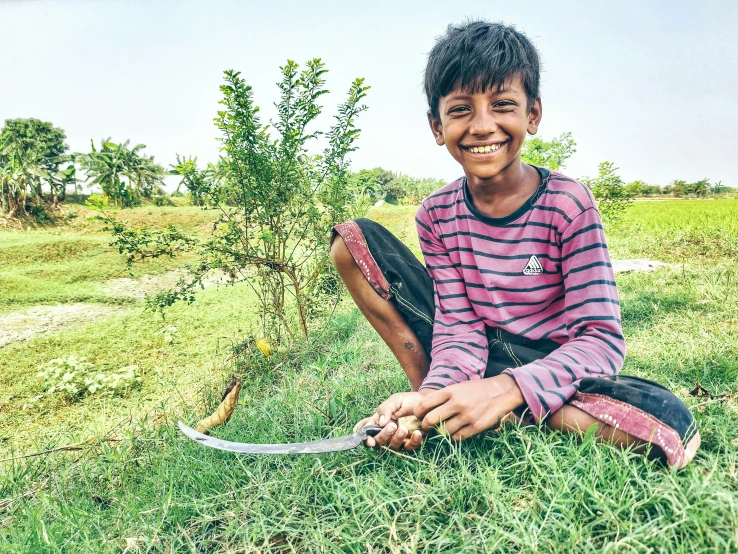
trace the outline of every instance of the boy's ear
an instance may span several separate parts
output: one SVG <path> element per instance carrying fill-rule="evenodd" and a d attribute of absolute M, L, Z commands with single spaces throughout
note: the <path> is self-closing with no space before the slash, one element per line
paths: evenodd
<path fill-rule="evenodd" d="M 533 135 L 537 134 L 538 127 L 542 118 L 542 107 L 541 98 L 539 97 L 534 100 L 534 101 L 529 111 L 528 116 L 528 125 L 527 130 L 528 134 Z"/>
<path fill-rule="evenodd" d="M 445 144 L 442 127 L 441 123 L 434 117 L 430 111 L 428 111 L 427 116 L 430 127 L 435 139 L 437 145 L 441 146 Z"/>

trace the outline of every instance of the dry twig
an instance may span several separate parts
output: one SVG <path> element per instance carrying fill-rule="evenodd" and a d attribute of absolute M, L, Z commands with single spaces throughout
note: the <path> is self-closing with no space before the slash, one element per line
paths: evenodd
<path fill-rule="evenodd" d="M 82 446 L 98 440 L 106 442 L 116 442 L 121 440 L 119 439 L 106 438 L 102 436 L 95 436 L 83 441 L 76 443 L 42 451 L 4 459 L 0 460 L 0 463 L 13 461 L 60 451 L 75 451 L 82 450 Z"/>

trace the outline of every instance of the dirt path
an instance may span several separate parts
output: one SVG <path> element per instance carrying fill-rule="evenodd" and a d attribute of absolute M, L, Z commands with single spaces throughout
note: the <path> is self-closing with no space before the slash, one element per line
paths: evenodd
<path fill-rule="evenodd" d="M 127 297 L 140 299 L 144 299 L 146 295 L 160 291 L 174 288 L 177 284 L 181 277 L 186 275 L 183 271 L 175 270 L 168 273 L 157 275 L 148 275 L 144 276 L 139 279 L 123 278 L 112 279 L 106 282 L 103 290 L 109 295 L 116 297 Z M 227 274 L 217 271 L 203 279 L 203 285 L 206 287 L 224 284 L 228 281 Z"/>
<path fill-rule="evenodd" d="M 131 309 L 125 307 L 99 304 L 83 303 L 38 306 L 22 311 L 14 312 L 0 316 L 0 347 L 12 342 L 26 340 L 39 333 L 49 332 L 84 324 Z"/>
<path fill-rule="evenodd" d="M 60 330 L 88 323 L 130 310 L 130 307 L 90 303 L 75 303 L 56 305 L 40 305 L 23 310 L 0 315 L 0 348 L 9 343 L 26 340 L 38 334 Z M 121 278 L 112 279 L 104 283 L 104 292 L 111 297 L 125 297 L 142 299 L 148 294 L 174 287 L 182 275 L 182 271 L 177 270 L 161 275 L 148 275 L 139 279 Z M 205 287 L 226 283 L 226 274 L 217 273 L 203 280 Z"/>

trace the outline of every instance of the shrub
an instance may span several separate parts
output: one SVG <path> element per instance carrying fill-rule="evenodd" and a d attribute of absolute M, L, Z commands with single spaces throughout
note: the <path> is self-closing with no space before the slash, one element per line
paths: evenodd
<path fill-rule="evenodd" d="M 48 212 L 42 204 L 35 204 L 30 208 L 29 214 L 34 218 L 35 222 L 39 225 L 45 225 L 52 222 L 52 218 Z"/>
<path fill-rule="evenodd" d="M 153 205 L 161 207 L 168 206 L 173 206 L 174 204 L 169 197 L 165 194 L 158 194 L 151 197 L 151 201 Z"/>
<path fill-rule="evenodd" d="M 612 162 L 606 161 L 599 164 L 599 175 L 595 178 L 583 178 L 580 180 L 590 188 L 597 201 L 599 210 L 604 221 L 615 221 L 619 216 L 633 201 L 633 195 L 627 190 L 623 181 L 616 173 L 617 169 Z"/>
<path fill-rule="evenodd" d="M 362 195 L 369 196 L 368 201 L 382 199 L 390 203 L 403 205 L 418 204 L 423 201 L 426 197 L 447 184 L 444 180 L 428 178 L 415 178 L 399 173 L 392 172 L 378 167 L 370 170 L 364 169 L 350 175 L 348 182 L 349 190 L 353 192 L 354 197 L 358 198 Z"/>
<path fill-rule="evenodd" d="M 301 72 L 298 64 L 290 60 L 282 67 L 281 98 L 277 104 L 278 116 L 270 126 L 261 123 L 251 89 L 237 71 L 225 71 L 225 83 L 221 87 L 223 108 L 214 120 L 221 133 L 221 158 L 211 175 L 197 181 L 196 190 L 221 214 L 207 238 L 191 236 L 171 226 L 165 230 L 132 229 L 98 206 L 120 252 L 131 260 L 173 255 L 183 251 L 196 251 L 200 259 L 188 267 L 189 275 L 180 282 L 177 289 L 152 295 L 149 305 L 162 309 L 179 300 L 193 301 L 195 290 L 211 270 L 222 270 L 234 281 L 243 281 L 252 287 L 260 303 L 259 309 L 264 335 L 277 339 L 285 333 L 292 339 L 308 337 L 309 321 L 319 314 L 329 312 L 333 299 L 325 297 L 322 277 L 329 268 L 329 239 L 331 226 L 361 215 L 369 205 L 366 195 L 356 199 L 349 185 L 348 154 L 357 149 L 354 145 L 360 131 L 355 125 L 357 116 L 367 108 L 362 103 L 368 89 L 359 78 L 352 83 L 346 101 L 340 105 L 333 126 L 325 133 L 312 127 L 323 109 L 317 102 L 327 91 L 324 87 L 324 66 L 320 59 L 312 59 Z M 322 135 L 326 136 L 326 147 L 321 155 L 309 149 Z"/>

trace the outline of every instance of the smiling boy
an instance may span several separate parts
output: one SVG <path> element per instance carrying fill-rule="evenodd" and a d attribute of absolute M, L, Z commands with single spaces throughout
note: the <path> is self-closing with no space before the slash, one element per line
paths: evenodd
<path fill-rule="evenodd" d="M 360 310 L 389 346 L 409 379 L 411 392 L 393 394 L 378 407 L 376 413 L 358 424 L 377 423 L 385 429 L 366 443 L 414 450 L 421 444 L 421 432 L 409 433 L 395 422 L 403 415 L 416 415 L 427 429 L 442 423 L 453 440 L 463 440 L 519 415 L 561 431 L 581 433 L 596 424 L 600 440 L 643 449 L 651 442 L 652 453 L 681 468 L 691 460 L 701 441 L 693 418 L 682 402 L 666 389 L 647 380 L 617 375 L 625 355 L 617 290 L 597 206 L 587 187 L 558 173 L 521 162 L 521 150 L 527 134 L 536 134 L 542 117 L 539 53 L 525 36 L 509 26 L 479 21 L 451 27 L 430 52 L 425 77 L 429 123 L 435 139 L 462 165 L 464 176 L 429 196 L 418 209 L 416 221 L 425 267 L 385 228 L 365 218 L 335 226 L 331 252 L 332 261 Z"/>

